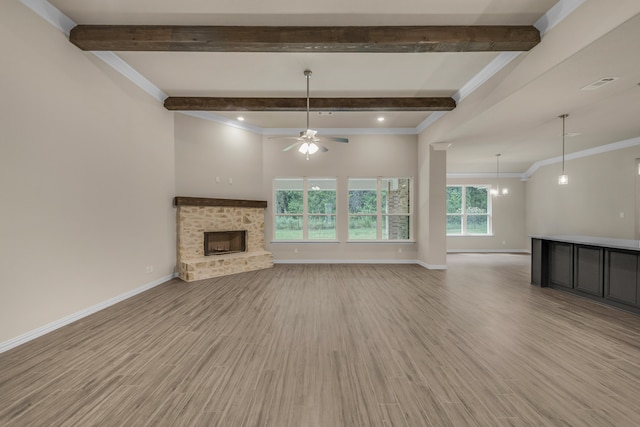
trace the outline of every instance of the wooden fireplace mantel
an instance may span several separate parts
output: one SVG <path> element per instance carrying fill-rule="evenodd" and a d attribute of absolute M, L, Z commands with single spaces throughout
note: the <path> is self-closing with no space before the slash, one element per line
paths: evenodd
<path fill-rule="evenodd" d="M 199 206 L 222 207 L 258 208 L 267 208 L 267 201 L 253 200 L 222 199 L 212 198 L 181 197 L 174 197 L 174 206 Z"/>

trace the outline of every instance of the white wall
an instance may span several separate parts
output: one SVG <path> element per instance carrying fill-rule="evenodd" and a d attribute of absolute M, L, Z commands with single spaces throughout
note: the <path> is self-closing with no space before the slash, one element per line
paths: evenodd
<path fill-rule="evenodd" d="M 259 200 L 263 199 L 262 188 L 262 135 L 215 122 L 178 113 L 175 117 L 175 153 L 176 175 L 176 195 L 181 196 L 238 199 Z"/>
<path fill-rule="evenodd" d="M 525 191 L 526 187 L 524 182 L 519 179 L 500 178 L 500 188 L 509 188 L 509 195 L 505 196 L 492 198 L 492 236 L 447 236 L 447 248 L 449 252 L 472 251 L 527 251 L 529 247 L 526 229 Z M 447 180 L 447 185 L 495 185 L 495 179 L 478 178 L 470 179 L 451 178 Z"/>
<path fill-rule="evenodd" d="M 417 245 L 413 243 L 347 243 L 348 234 L 347 213 L 347 181 L 349 177 L 360 177 L 397 176 L 417 178 L 417 135 L 350 135 L 348 144 L 330 142 L 326 144 L 328 152 L 315 154 L 308 160 L 294 149 L 283 153 L 282 149 L 290 144 L 291 140 L 264 139 L 263 180 L 263 196 L 269 203 L 266 218 L 266 237 L 267 247 L 274 255 L 274 260 L 288 260 L 292 261 L 313 260 L 415 260 L 417 256 Z M 338 219 L 337 230 L 339 243 L 270 243 L 273 235 L 272 194 L 273 178 L 292 176 L 321 177 L 338 177 Z"/>
<path fill-rule="evenodd" d="M 0 194 L 2 198 L 0 216 L 0 344 L 172 274 L 175 266 L 175 212 L 171 203 L 174 192 L 173 114 L 89 53 L 78 50 L 63 34 L 15 0 L 0 2 L 0 50 L 3 54 L 0 74 Z M 146 266 L 153 266 L 154 272 L 146 273 Z"/>
<path fill-rule="evenodd" d="M 528 235 L 561 235 L 574 234 L 627 239 L 634 239 L 635 197 L 635 186 L 637 170 L 635 159 L 640 157 L 640 145 L 629 148 L 569 161 L 565 162 L 565 170 L 569 177 L 569 184 L 565 186 L 558 185 L 557 181 L 560 170 L 560 164 L 545 166 L 536 171 L 526 185 L 526 230 Z"/>

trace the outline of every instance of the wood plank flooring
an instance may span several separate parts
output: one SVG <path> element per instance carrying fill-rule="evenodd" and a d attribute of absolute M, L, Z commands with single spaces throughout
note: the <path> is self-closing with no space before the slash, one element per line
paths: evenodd
<path fill-rule="evenodd" d="M 457 254 L 448 256 L 448 271 L 430 271 L 416 265 L 277 265 L 271 269 L 189 283 L 174 280 L 0 355 L 0 426 L 329 426 L 640 426 L 640 317 L 556 290 L 530 286 L 528 255 Z"/>

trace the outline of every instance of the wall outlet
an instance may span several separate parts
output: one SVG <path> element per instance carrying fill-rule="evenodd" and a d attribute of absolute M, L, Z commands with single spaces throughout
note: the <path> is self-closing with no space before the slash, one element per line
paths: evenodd
<path fill-rule="evenodd" d="M 624 212 L 620 212 L 619 215 L 620 218 L 624 218 L 625 216 Z"/>
<path fill-rule="evenodd" d="M 233 182 L 232 178 L 228 178 L 228 181 L 229 185 L 233 184 Z"/>
<path fill-rule="evenodd" d="M 299 252 L 298 248 L 294 248 L 294 253 L 298 253 Z"/>
<path fill-rule="evenodd" d="M 153 265 L 149 265 L 147 266 L 146 267 L 146 272 L 147 274 L 152 273 L 154 269 Z"/>
<path fill-rule="evenodd" d="M 402 248 L 398 248 L 398 253 L 402 253 L 403 252 Z"/>
<path fill-rule="evenodd" d="M 220 183 L 220 177 L 218 176 L 215 177 L 215 182 L 218 183 Z"/>

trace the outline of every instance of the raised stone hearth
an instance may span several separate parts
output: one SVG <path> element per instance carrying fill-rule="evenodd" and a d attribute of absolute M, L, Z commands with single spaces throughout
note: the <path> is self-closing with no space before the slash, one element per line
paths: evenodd
<path fill-rule="evenodd" d="M 176 197 L 174 203 L 177 207 L 177 261 L 180 278 L 188 282 L 231 274 L 273 267 L 272 254 L 264 249 L 264 210 L 266 206 L 266 201 L 254 201 L 240 200 Z M 246 230 L 246 251 L 242 252 L 205 256 L 204 252 L 205 232 Z"/>

